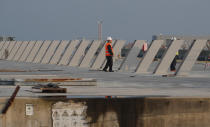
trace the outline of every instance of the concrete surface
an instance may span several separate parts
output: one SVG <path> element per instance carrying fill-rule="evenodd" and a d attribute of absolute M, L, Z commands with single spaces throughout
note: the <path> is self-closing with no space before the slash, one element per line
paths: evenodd
<path fill-rule="evenodd" d="M 101 43 L 102 42 L 98 40 L 94 40 L 91 44 L 89 48 L 89 49 L 84 57 L 79 65 L 81 67 L 90 67 L 91 60 L 94 58 L 95 54 Z"/>
<path fill-rule="evenodd" d="M 11 77 L 15 78 L 15 77 L 23 75 L 33 78 L 38 76 L 47 77 L 55 76 L 53 77 L 64 77 L 66 76 L 76 78 L 92 78 L 97 80 L 97 86 L 88 87 L 80 86 L 76 86 L 66 87 L 68 92 L 68 93 L 64 95 L 75 96 L 104 96 L 108 95 L 119 96 L 156 96 L 179 97 L 210 97 L 210 77 L 210 67 L 204 70 L 204 64 L 200 63 L 195 64 L 189 77 L 169 77 L 155 76 L 150 73 L 146 74 L 140 74 L 121 72 L 113 72 L 93 71 L 83 68 L 72 67 L 68 66 L 48 65 L 37 64 L 29 63 L 7 61 L 1 60 L 0 63 L 0 69 L 24 70 L 25 72 L 0 72 L 0 78 Z M 4 86 L 0 85 L 0 96 L 10 96 L 15 86 Z M 26 90 L 31 90 L 31 86 L 22 86 L 18 96 L 41 96 L 38 94 L 32 94 Z"/>
<path fill-rule="evenodd" d="M 207 40 L 196 40 L 190 48 L 190 52 L 189 50 L 185 58 L 184 59 L 183 64 L 182 62 L 176 73 L 176 75 L 187 75 L 190 71 L 193 65 L 196 61 L 199 55 L 203 49 L 206 44 Z"/>
<path fill-rule="evenodd" d="M 34 46 L 30 52 L 26 59 L 26 62 L 33 62 L 33 60 L 34 60 L 36 56 L 39 51 L 39 50 L 43 44 L 43 41 L 36 41 L 35 45 Z"/>

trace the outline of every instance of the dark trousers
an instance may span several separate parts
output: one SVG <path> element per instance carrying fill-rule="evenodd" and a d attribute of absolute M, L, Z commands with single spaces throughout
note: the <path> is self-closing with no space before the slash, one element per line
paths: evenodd
<path fill-rule="evenodd" d="M 170 66 L 170 70 L 172 71 L 176 70 L 176 63 L 177 57 L 176 55 L 172 62 Z"/>
<path fill-rule="evenodd" d="M 106 60 L 107 60 L 105 67 L 104 66 L 103 70 L 107 70 L 108 66 L 109 67 L 109 71 L 112 71 L 113 61 L 113 60 L 112 56 L 106 56 Z"/>

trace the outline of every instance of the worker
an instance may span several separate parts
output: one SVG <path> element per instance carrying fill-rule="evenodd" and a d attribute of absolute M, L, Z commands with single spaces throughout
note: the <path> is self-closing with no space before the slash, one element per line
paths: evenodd
<path fill-rule="evenodd" d="M 177 61 L 176 61 L 178 58 L 179 52 L 177 50 L 176 55 L 173 60 L 170 66 L 170 70 L 173 72 L 177 71 L 176 70 L 176 65 Z"/>
<path fill-rule="evenodd" d="M 112 43 L 112 38 L 111 37 L 107 37 L 105 48 L 105 53 L 107 62 L 106 63 L 105 68 L 104 66 L 103 71 L 107 72 L 107 68 L 109 67 L 109 72 L 115 72 L 112 70 L 113 62 L 113 53 L 114 55 L 113 50 L 111 43 Z"/>

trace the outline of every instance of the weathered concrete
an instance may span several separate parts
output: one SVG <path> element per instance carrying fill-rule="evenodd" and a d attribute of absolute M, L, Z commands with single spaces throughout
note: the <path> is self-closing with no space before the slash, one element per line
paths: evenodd
<path fill-rule="evenodd" d="M 22 43 L 22 41 L 18 41 L 16 42 L 15 43 L 15 44 L 10 54 L 9 55 L 8 60 L 13 60 L 13 58 L 16 54 L 16 53 L 21 45 Z"/>
<path fill-rule="evenodd" d="M 63 40 L 65 41 L 61 41 L 59 46 L 52 58 L 49 63 L 52 64 L 58 64 L 59 61 L 65 51 L 67 47 L 70 42 L 71 41 Z"/>
<path fill-rule="evenodd" d="M 151 45 L 148 49 L 148 50 L 145 54 L 142 59 L 137 66 L 136 70 L 134 71 L 137 73 L 147 73 L 147 71 L 153 60 L 154 60 L 155 56 L 160 48 L 164 41 L 162 40 L 156 40 L 154 41 L 153 41 Z"/>
<path fill-rule="evenodd" d="M 52 42 L 51 43 L 51 44 L 46 53 L 41 61 L 41 63 L 47 64 L 48 62 L 49 64 L 50 59 L 51 59 L 55 52 L 55 51 L 60 43 L 61 42 L 57 40 Z"/>
<path fill-rule="evenodd" d="M 9 53 L 10 54 L 16 42 L 17 41 L 10 41 L 10 43 L 7 49 Z"/>
<path fill-rule="evenodd" d="M 26 59 L 29 55 L 35 45 L 36 41 L 30 41 L 27 46 L 19 60 L 19 61 L 23 61 L 21 62 L 26 61 Z"/>
<path fill-rule="evenodd" d="M 5 51 L 8 47 L 10 43 L 10 41 L 6 41 L 2 48 L 0 52 L 0 59 L 4 59 L 5 53 Z"/>
<path fill-rule="evenodd" d="M 1 50 L 2 49 L 4 44 L 5 44 L 5 41 L 0 41 L 0 52 Z"/>
<path fill-rule="evenodd" d="M 39 51 L 38 51 L 36 56 L 33 61 L 35 63 L 40 63 L 48 49 L 52 42 L 53 41 L 46 40 L 48 41 L 44 41 L 42 46 L 41 46 Z"/>
<path fill-rule="evenodd" d="M 119 70 L 124 71 L 133 71 L 135 70 L 131 68 L 137 66 L 138 62 L 139 64 L 139 59 L 138 61 L 137 56 L 139 55 L 141 48 L 142 50 L 143 43 L 145 43 L 145 41 L 143 40 L 136 40 L 129 52 L 125 59 L 124 60 L 121 64 L 119 68 Z"/>
<path fill-rule="evenodd" d="M 59 62 L 59 65 L 68 65 L 69 64 L 69 60 L 70 60 L 72 56 L 74 51 L 75 51 L 75 47 L 79 44 L 79 40 L 72 40 L 69 45 L 67 49 L 66 49 L 64 54 Z"/>
<path fill-rule="evenodd" d="M 90 42 L 89 40 L 83 40 L 80 44 L 75 53 L 70 61 L 69 66 L 78 66 L 82 58 L 84 57 L 87 46 L 91 43 Z"/>
<path fill-rule="evenodd" d="M 22 55 L 26 48 L 29 42 L 30 41 L 23 41 L 22 44 L 16 54 L 13 59 L 14 61 L 18 61 L 19 59 Z"/>
<path fill-rule="evenodd" d="M 27 62 L 32 62 L 35 58 L 37 54 L 43 43 L 43 41 L 36 41 L 36 42 L 29 55 L 27 56 L 26 61 Z"/>
<path fill-rule="evenodd" d="M 158 66 L 156 68 L 154 72 L 154 74 L 159 75 L 167 74 L 168 72 L 168 68 L 169 68 L 171 63 L 176 55 L 176 51 L 177 53 L 178 51 L 181 47 L 181 46 L 184 42 L 184 40 L 176 40 L 172 42 L 166 52 L 163 56 L 163 57 L 160 62 Z"/>
<path fill-rule="evenodd" d="M 99 40 L 94 40 L 91 44 L 90 48 L 89 49 L 83 59 L 79 66 L 82 67 L 90 67 L 91 60 L 92 60 L 95 55 L 95 54 L 101 43 L 101 41 Z"/>
<path fill-rule="evenodd" d="M 196 40 L 192 45 L 189 50 L 186 56 L 181 64 L 177 70 L 176 75 L 182 76 L 185 75 L 185 76 L 189 73 L 196 61 L 200 53 L 204 47 L 205 45 L 206 47 L 207 40 Z"/>
<path fill-rule="evenodd" d="M 62 98 L 52 99 L 47 98 L 43 99 L 33 98 L 16 98 L 14 102 L 8 111 L 4 119 L 2 119 L 2 124 L 5 123 L 6 127 L 63 127 L 62 125 L 67 125 L 72 124 L 76 127 L 143 127 L 181 127 L 179 126 L 188 127 L 208 127 L 210 123 L 210 105 L 209 107 L 210 99 L 208 98 L 169 98 L 159 97 L 155 98 L 149 97 L 147 98 L 135 98 L 125 99 L 121 98 L 107 99 L 66 99 Z M 26 104 L 31 104 L 33 108 L 33 115 L 26 115 Z M 5 98 L 0 98 L 1 103 L 5 103 Z M 68 115 L 73 113 L 75 115 Z M 74 116 L 78 116 L 77 118 Z"/>

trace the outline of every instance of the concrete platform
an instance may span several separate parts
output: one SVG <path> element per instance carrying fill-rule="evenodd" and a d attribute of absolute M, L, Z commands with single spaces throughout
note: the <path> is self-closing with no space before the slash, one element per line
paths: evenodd
<path fill-rule="evenodd" d="M 43 77 L 57 77 L 88 78 L 97 79 L 97 86 L 62 86 L 68 89 L 65 95 L 72 96 L 81 96 L 85 97 L 89 96 L 95 97 L 102 96 L 106 96 L 131 97 L 143 97 L 147 96 L 164 97 L 210 97 L 210 74 L 210 68 L 207 68 L 204 72 L 203 68 L 204 66 L 202 63 L 196 64 L 191 73 L 188 77 L 169 77 L 155 76 L 149 73 L 147 74 L 140 74 L 121 72 L 114 72 L 92 71 L 88 70 L 88 69 L 65 66 L 52 65 L 40 64 L 17 62 L 8 61 L 0 60 L 0 69 L 22 70 L 22 72 L 18 71 L 2 72 L 0 74 L 0 78 L 12 78 L 17 79 L 24 76 L 28 78 Z M 30 97 L 32 96 L 37 97 L 41 95 L 31 93 L 26 91 L 31 89 L 31 86 L 21 86 L 21 89 L 17 96 Z M 15 86 L 10 86 L 0 85 L 0 96 L 10 96 Z M 49 96 L 47 93 L 43 96 Z"/>

